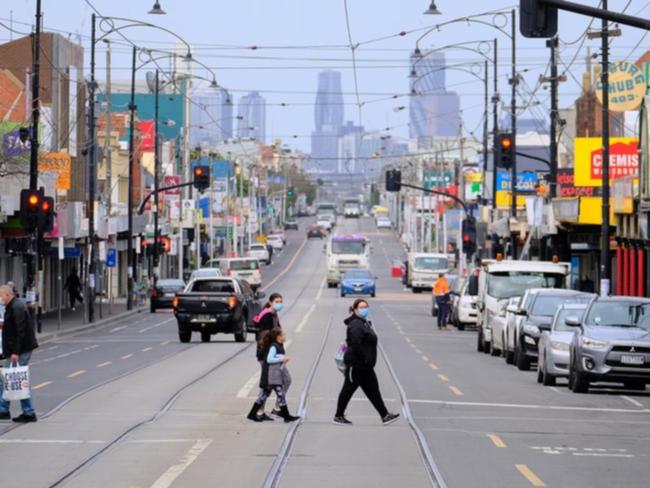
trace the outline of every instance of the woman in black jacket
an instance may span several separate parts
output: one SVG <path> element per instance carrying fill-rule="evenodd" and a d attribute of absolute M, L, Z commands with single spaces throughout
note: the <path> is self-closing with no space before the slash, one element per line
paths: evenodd
<path fill-rule="evenodd" d="M 378 412 L 384 425 L 388 425 L 398 419 L 399 414 L 389 413 L 381 396 L 377 377 L 374 370 L 377 358 L 377 350 L 378 338 L 372 327 L 371 321 L 367 320 L 368 314 L 368 303 L 362 299 L 357 299 L 349 311 L 353 314 L 344 321 L 347 327 L 346 341 L 347 345 L 344 361 L 346 365 L 345 380 L 338 399 L 337 409 L 333 422 L 340 425 L 348 425 L 352 423 L 345 418 L 345 411 L 355 391 L 360 387 Z"/>

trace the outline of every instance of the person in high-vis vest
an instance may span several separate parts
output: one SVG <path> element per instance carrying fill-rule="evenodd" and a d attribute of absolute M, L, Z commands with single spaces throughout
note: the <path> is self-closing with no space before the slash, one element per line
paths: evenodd
<path fill-rule="evenodd" d="M 442 330 L 446 326 L 449 309 L 449 299 L 450 287 L 448 282 L 446 279 L 444 274 L 440 274 L 438 280 L 434 283 L 433 290 L 434 297 L 438 308 L 437 320 L 438 328 Z"/>

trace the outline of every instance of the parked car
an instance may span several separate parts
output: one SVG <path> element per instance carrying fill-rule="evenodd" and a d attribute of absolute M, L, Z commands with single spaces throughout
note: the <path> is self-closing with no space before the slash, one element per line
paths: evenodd
<path fill-rule="evenodd" d="M 205 268 L 200 268 L 192 272 L 188 281 L 192 281 L 199 278 L 212 278 L 221 277 L 224 275 L 218 267 L 207 267 Z M 218 260 L 212 260 L 208 262 L 208 265 L 213 264 L 213 266 L 217 266 L 219 265 L 214 263 Z"/>
<path fill-rule="evenodd" d="M 284 248 L 284 243 L 281 236 L 274 234 L 267 236 L 267 243 L 271 245 L 274 251 L 280 251 Z"/>
<path fill-rule="evenodd" d="M 483 352 L 489 352 L 491 355 L 496 356 L 500 354 L 505 354 L 505 335 L 508 322 L 515 319 L 515 314 L 511 311 L 513 306 L 517 306 L 518 302 L 520 301 L 520 297 L 511 297 L 505 305 L 494 318 L 492 324 L 492 339 L 488 350 Z"/>
<path fill-rule="evenodd" d="M 248 252 L 248 256 L 257 259 L 261 262 L 265 263 L 267 265 L 271 264 L 270 254 L 265 244 L 255 243 L 250 245 Z"/>
<path fill-rule="evenodd" d="M 476 295 L 471 295 L 468 280 L 464 278 L 455 279 L 454 285 L 450 288 L 451 310 L 451 314 L 450 321 L 460 330 L 464 330 L 467 325 L 476 325 L 478 320 L 477 298 Z"/>
<path fill-rule="evenodd" d="M 650 299 L 630 297 L 597 297 L 590 303 L 582 318 L 570 317 L 565 320 L 566 324 L 575 330 L 570 347 L 569 362 L 569 388 L 576 393 L 588 392 L 590 383 L 602 381 L 623 383 L 626 389 L 644 390 L 646 384 L 650 383 Z"/>
<path fill-rule="evenodd" d="M 284 227 L 285 230 L 299 230 L 299 224 L 297 220 L 295 219 L 290 219 L 285 222 Z"/>
<path fill-rule="evenodd" d="M 307 232 L 307 238 L 319 238 L 321 239 L 327 236 L 326 230 L 319 226 L 312 226 Z"/>
<path fill-rule="evenodd" d="M 274 229 L 269 232 L 269 235 L 273 235 L 278 236 L 280 237 L 284 245 L 286 245 L 287 241 L 286 232 L 282 229 L 276 228 L 278 229 Z"/>
<path fill-rule="evenodd" d="M 509 339 L 512 343 L 514 350 L 514 362 L 519 370 L 529 370 L 532 362 L 537 360 L 539 338 L 543 330 L 549 330 L 553 316 L 560 305 L 567 303 L 588 303 L 595 295 L 572 290 L 560 289 L 532 289 L 526 291 L 525 295 L 532 295 L 525 308 L 511 307 L 510 311 L 514 314 L 521 317 L 521 321 L 516 321 L 517 326 L 512 330 Z"/>
<path fill-rule="evenodd" d="M 377 217 L 376 222 L 376 227 L 379 229 L 383 228 L 390 229 L 392 228 L 392 224 L 390 218 L 385 215 L 381 215 Z"/>
<path fill-rule="evenodd" d="M 353 294 L 369 295 L 375 298 L 376 292 L 376 286 L 375 281 L 377 278 L 371 274 L 369 270 L 352 268 L 346 271 L 341 279 L 340 290 L 341 297 Z"/>
<path fill-rule="evenodd" d="M 261 292 L 254 292 L 250 285 L 244 280 L 223 277 L 219 278 L 198 278 L 190 282 L 184 292 L 177 295 L 174 299 L 174 314 L 177 320 L 179 337 L 180 342 L 186 343 L 190 341 L 193 332 L 200 332 L 202 342 L 209 342 L 213 334 L 220 333 L 232 333 L 237 342 L 245 342 L 248 332 L 256 332 L 253 318 L 261 309 L 261 305 L 258 300 L 266 296 Z"/>
<path fill-rule="evenodd" d="M 537 381 L 547 386 L 553 386 L 556 382 L 556 378 L 561 377 L 568 377 L 569 353 L 570 345 L 573 338 L 574 332 L 573 328 L 566 325 L 565 320 L 570 317 L 582 318 L 582 316 L 587 307 L 587 304 L 566 304 L 560 306 L 554 315 L 550 330 L 543 332 L 540 338 L 538 346 Z"/>
<path fill-rule="evenodd" d="M 150 310 L 153 314 L 159 309 L 169 309 L 173 308 L 173 300 L 177 293 L 182 292 L 185 287 L 184 281 L 179 279 L 159 279 L 157 282 L 155 287 L 152 286 L 150 302 Z"/>

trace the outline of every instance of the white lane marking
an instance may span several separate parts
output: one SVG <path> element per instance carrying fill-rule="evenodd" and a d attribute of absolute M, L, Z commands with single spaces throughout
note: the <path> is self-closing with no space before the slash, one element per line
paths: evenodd
<path fill-rule="evenodd" d="M 265 291 L 269 288 L 290 270 L 297 259 L 300 255 L 307 242 L 306 238 L 296 251 L 295 254 L 283 271 L 282 271 L 273 279 L 267 284 L 261 288 L 261 291 Z"/>
<path fill-rule="evenodd" d="M 41 364 L 49 362 L 68 357 L 75 354 L 78 354 L 84 351 L 84 349 L 77 349 L 79 350 L 74 350 L 69 352 L 60 354 L 56 356 L 50 358 L 34 361 L 30 363 L 32 366 L 37 364 Z"/>
<path fill-rule="evenodd" d="M 572 453 L 572 455 L 577 456 L 581 456 L 602 457 L 607 457 L 626 458 L 630 458 L 635 457 L 634 455 L 630 454 L 620 454 L 600 453 Z"/>
<path fill-rule="evenodd" d="M 561 394 L 561 391 L 556 387 L 551 386 L 551 387 L 548 388 L 556 393 Z"/>
<path fill-rule="evenodd" d="M 540 409 L 566 411 L 580 411 L 601 412 L 624 413 L 630 413 L 634 414 L 643 413 L 650 413 L 650 409 L 637 409 L 610 408 L 588 407 L 566 406 L 547 405 L 525 404 L 492 403 L 482 402 L 472 402 L 450 401 L 437 400 L 411 399 L 408 402 L 418 404 L 430 404 L 446 406 L 490 407 L 501 408 Z"/>
<path fill-rule="evenodd" d="M 237 398 L 246 399 L 249 393 L 254 387 L 258 383 L 260 376 L 260 372 L 256 371 L 249 379 L 239 391 L 236 396 Z"/>
<path fill-rule="evenodd" d="M 312 304 L 307 313 L 296 328 L 296 333 L 301 333 L 310 318 L 316 307 L 316 303 Z"/>
<path fill-rule="evenodd" d="M 139 331 L 140 334 L 155 328 L 159 327 L 172 321 L 172 320 L 176 320 L 173 318 L 171 318 L 159 323 L 152 326 L 147 327 L 140 330 Z"/>
<path fill-rule="evenodd" d="M 60 347 L 61 346 L 55 345 L 57 346 L 52 346 L 47 348 L 42 351 L 46 352 L 44 351 L 49 351 L 54 350 Z"/>
<path fill-rule="evenodd" d="M 127 328 L 127 326 L 125 325 L 123 326 L 117 327 L 110 330 L 109 333 L 113 333 Z"/>
<path fill-rule="evenodd" d="M 621 395 L 621 398 L 638 407 L 643 408 L 644 408 L 644 404 L 636 400 L 625 395 Z"/>
<path fill-rule="evenodd" d="M 151 488 L 169 488 L 174 482 L 207 448 L 211 444 L 212 440 L 198 440 L 187 452 L 180 461 L 180 462 L 172 466 L 151 485 Z"/>
<path fill-rule="evenodd" d="M 574 456 L 589 457 L 604 457 L 627 458 L 635 457 L 634 454 L 629 453 L 627 449 L 587 448 L 548 446 L 531 446 L 531 449 L 545 454 L 556 455 L 570 454 Z"/>
<path fill-rule="evenodd" d="M 326 281 L 326 277 L 324 277 L 320 285 L 319 290 L 316 297 L 316 301 L 318 301 L 321 299 L 324 288 Z"/>

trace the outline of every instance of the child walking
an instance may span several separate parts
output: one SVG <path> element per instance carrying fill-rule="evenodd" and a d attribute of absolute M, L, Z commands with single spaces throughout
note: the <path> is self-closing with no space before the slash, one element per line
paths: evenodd
<path fill-rule="evenodd" d="M 301 418 L 290 414 L 286 402 L 285 391 L 283 377 L 283 372 L 287 367 L 286 365 L 289 360 L 286 356 L 284 347 L 285 337 L 281 328 L 275 327 L 266 334 L 262 336 L 260 344 L 264 360 L 260 380 L 260 387 L 262 391 L 253 405 L 247 417 L 250 420 L 257 422 L 263 421 L 258 415 L 258 411 L 264 404 L 273 391 L 276 393 L 280 410 L 279 415 L 286 422 L 292 422 Z"/>

